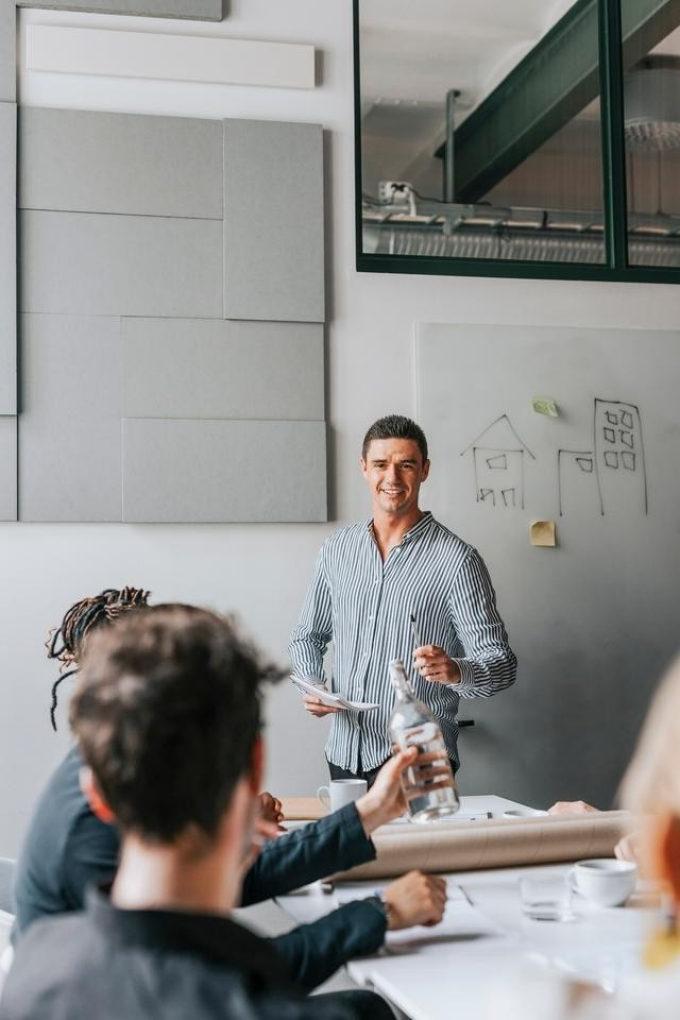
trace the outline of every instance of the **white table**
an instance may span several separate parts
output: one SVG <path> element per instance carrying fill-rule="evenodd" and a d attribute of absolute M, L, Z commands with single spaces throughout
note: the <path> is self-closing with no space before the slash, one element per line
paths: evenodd
<path fill-rule="evenodd" d="M 486 1015 L 486 995 L 490 982 L 503 980 L 503 974 L 514 974 L 532 958 L 548 961 L 562 970 L 613 989 L 619 976 L 637 969 L 640 949 L 650 922 L 651 911 L 631 907 L 597 910 L 574 898 L 575 921 L 568 922 L 531 921 L 521 913 L 518 889 L 519 877 L 529 875 L 567 874 L 570 864 L 456 873 L 447 876 L 451 896 L 443 923 L 435 928 L 420 928 L 390 937 L 393 943 L 378 955 L 348 963 L 349 976 L 359 985 L 375 988 L 413 1020 L 475 1020 Z M 367 896 L 386 882 L 344 883 L 336 895 L 324 894 L 319 887 L 278 899 L 280 906 L 300 923 L 311 922 L 337 906 L 339 901 Z M 533 814 L 530 808 L 497 796 L 461 798 L 463 811 L 491 810 L 495 818 L 508 809 Z"/>

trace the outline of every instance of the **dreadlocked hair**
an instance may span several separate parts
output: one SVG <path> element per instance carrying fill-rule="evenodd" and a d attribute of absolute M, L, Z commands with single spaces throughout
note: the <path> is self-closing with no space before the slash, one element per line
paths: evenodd
<path fill-rule="evenodd" d="M 51 698 L 50 717 L 53 730 L 57 730 L 55 713 L 57 708 L 57 690 L 62 681 L 76 673 L 78 669 L 77 663 L 81 655 L 84 641 L 88 634 L 101 626 L 106 626 L 118 616 L 126 611 L 146 606 L 150 592 L 132 587 L 125 587 L 120 590 L 107 588 L 98 595 L 84 598 L 72 605 L 65 614 L 59 626 L 50 630 L 46 644 L 48 658 L 55 659 L 61 663 L 60 674 L 51 689 Z"/>

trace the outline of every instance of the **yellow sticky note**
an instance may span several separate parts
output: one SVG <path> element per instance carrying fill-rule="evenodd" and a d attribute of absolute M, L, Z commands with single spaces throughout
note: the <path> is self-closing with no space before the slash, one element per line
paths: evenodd
<path fill-rule="evenodd" d="M 532 400 L 532 407 L 535 412 L 552 418 L 555 418 L 559 417 L 559 410 L 557 404 L 553 398 L 536 396 Z"/>
<path fill-rule="evenodd" d="M 544 547 L 555 547 L 557 543 L 556 529 L 556 525 L 554 521 L 535 521 L 531 523 L 529 531 L 530 535 L 530 541 L 533 546 Z"/>

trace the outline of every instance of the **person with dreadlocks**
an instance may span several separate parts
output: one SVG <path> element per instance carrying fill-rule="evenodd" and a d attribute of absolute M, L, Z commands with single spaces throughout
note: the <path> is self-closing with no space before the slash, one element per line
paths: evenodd
<path fill-rule="evenodd" d="M 16 920 L 12 940 L 15 944 L 33 922 L 46 916 L 82 910 L 88 885 L 108 885 L 116 874 L 121 838 L 105 805 L 87 799 L 81 787 L 82 760 L 78 746 L 72 748 L 53 774 L 36 807 L 17 866 L 15 890 Z M 241 904 L 245 906 L 278 896 L 337 871 L 346 870 L 376 857 L 370 834 L 379 826 L 401 815 L 405 809 L 400 779 L 405 768 L 413 762 L 415 750 L 396 755 L 387 762 L 372 789 L 358 801 L 305 828 L 272 838 L 263 846 L 243 878 Z M 272 941 L 298 983 L 311 991 L 353 956 L 376 951 L 382 944 L 387 926 L 400 928 L 440 921 L 444 907 L 441 880 L 414 871 L 393 883 L 385 892 L 383 911 L 376 916 L 376 903 L 371 900 L 342 906 L 314 925 L 301 926 Z M 51 717 L 54 728 L 58 684 L 77 671 L 90 635 L 131 611 L 146 613 L 149 593 L 141 588 L 109 589 L 73 604 L 47 642 L 48 656 L 61 662 L 62 672 L 52 689 Z M 269 807 L 269 818 L 260 820 L 259 835 L 265 838 L 279 835 L 280 804 L 269 794 L 261 794 L 261 809 Z"/>
<path fill-rule="evenodd" d="M 106 589 L 98 595 L 84 598 L 73 604 L 67 611 L 58 627 L 51 630 L 46 643 L 48 658 L 58 660 L 61 664 L 61 672 L 52 687 L 52 701 L 50 712 L 52 727 L 56 732 L 57 689 L 63 681 L 77 672 L 77 661 L 81 653 L 86 636 L 96 628 L 111 621 L 128 610 L 147 606 L 150 591 L 125 586 L 122 590 Z"/>
<path fill-rule="evenodd" d="M 80 774 L 82 763 L 78 749 L 73 746 L 51 777 L 35 809 L 17 865 L 15 888 L 16 920 L 12 938 L 13 942 L 32 921 L 46 915 L 82 909 L 86 884 L 110 881 L 117 865 L 118 837 L 112 826 L 104 825 L 91 811 L 80 788 Z M 95 631 L 106 626 L 123 613 L 143 610 L 147 605 L 150 592 L 140 588 L 125 587 L 121 589 L 108 588 L 97 595 L 81 598 L 67 610 L 58 626 L 50 630 L 46 644 L 48 658 L 59 661 L 61 669 L 51 691 L 50 721 L 56 732 L 57 691 L 62 682 L 75 674 L 87 639 Z"/>

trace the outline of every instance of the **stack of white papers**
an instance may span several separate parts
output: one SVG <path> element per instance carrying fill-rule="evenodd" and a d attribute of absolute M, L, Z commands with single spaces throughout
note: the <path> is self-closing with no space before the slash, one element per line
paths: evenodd
<path fill-rule="evenodd" d="M 352 702 L 338 695 L 327 691 L 324 687 L 320 685 L 293 675 L 290 679 L 295 687 L 302 693 L 311 695 L 317 698 L 325 705 L 342 709 L 360 712 L 373 710 L 379 707 L 379 703 Z"/>

